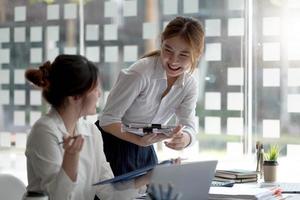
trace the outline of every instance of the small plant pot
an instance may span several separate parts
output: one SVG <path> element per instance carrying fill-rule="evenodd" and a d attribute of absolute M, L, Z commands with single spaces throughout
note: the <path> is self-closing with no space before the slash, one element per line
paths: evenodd
<path fill-rule="evenodd" d="M 276 161 L 264 161 L 263 165 L 264 179 L 265 182 L 276 182 L 277 178 L 277 172 L 278 162 Z"/>

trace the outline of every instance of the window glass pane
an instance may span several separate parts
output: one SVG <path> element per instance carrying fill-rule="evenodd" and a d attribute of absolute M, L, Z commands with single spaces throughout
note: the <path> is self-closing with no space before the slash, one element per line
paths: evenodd
<path fill-rule="evenodd" d="M 48 111 L 49 107 L 42 98 L 41 91 L 34 88 L 25 80 L 24 73 L 26 69 L 30 67 L 37 68 L 44 62 L 48 60 L 52 62 L 57 55 L 65 52 L 75 54 L 79 54 L 79 31 L 80 29 L 78 3 L 65 0 L 63 1 L 54 1 L 51 3 L 44 1 L 1 1 L 0 4 L 0 105 L 0 160 L 6 160 L 0 164 L 0 173 L 4 172 L 13 174 L 21 178 L 27 184 L 26 165 L 26 159 L 24 153 L 27 135 L 31 127 L 41 115 Z"/>
<path fill-rule="evenodd" d="M 222 158 L 244 154 L 244 145 L 243 140 L 246 128 L 244 124 L 246 114 L 244 110 L 244 99 L 246 95 L 244 89 L 247 70 L 245 66 L 246 53 L 245 38 L 245 0 L 206 0 L 202 1 L 190 0 L 177 1 L 172 0 L 152 1 L 147 0 L 103 1 L 89 0 L 80 5 L 80 1 L 63 0 L 50 3 L 39 1 L 9 1 L 8 5 L 0 3 L 0 97 L 0 137 L 1 146 L 7 146 L 11 149 L 16 147 L 23 150 L 26 139 L 26 135 L 35 121 L 50 108 L 42 98 L 41 92 L 30 86 L 24 79 L 24 71 L 29 67 L 37 67 L 45 61 L 52 61 L 59 54 L 83 54 L 98 66 L 103 85 L 104 95 L 98 107 L 103 107 L 110 90 L 115 82 L 121 69 L 128 67 L 145 53 L 160 48 L 160 33 L 169 21 L 177 15 L 184 15 L 199 19 L 204 26 L 206 33 L 205 48 L 198 67 L 194 75 L 199 82 L 199 97 L 196 110 L 198 131 L 196 144 L 190 148 L 179 152 L 171 150 L 162 143 L 157 144 L 155 148 L 160 159 L 181 156 L 188 156 L 196 159 L 205 157 L 214 158 Z M 279 40 L 267 40 L 263 38 L 254 42 L 261 45 L 258 64 L 260 75 L 255 75 L 255 80 L 262 77 L 262 70 L 271 68 L 282 69 L 277 63 L 272 63 L 280 60 L 283 46 Z M 289 96 L 284 102 L 286 107 L 290 105 L 289 109 L 291 114 L 296 110 L 293 96 Z M 18 166 L 26 167 L 23 151 L 20 154 L 22 159 Z M 273 83 L 266 82 L 265 86 L 278 84 L 283 81 L 281 77 Z M 295 60 L 298 55 L 289 52 L 290 59 Z M 281 117 L 264 116 L 266 120 L 277 119 Z M 291 87 L 296 84 L 294 78 L 290 75 Z M 272 66 L 265 66 L 264 61 L 271 61 Z M 94 121 L 97 115 L 88 117 L 89 121 Z M 83 7 L 83 12 L 81 13 L 79 5 Z M 80 21 L 82 13 L 84 21 Z M 22 175 L 26 182 L 26 174 Z"/>
<path fill-rule="evenodd" d="M 267 150 L 269 145 L 275 143 L 279 145 L 281 149 L 281 156 L 289 156 L 298 151 L 300 127 L 299 123 L 300 117 L 299 100 L 300 102 L 300 84 L 299 80 L 300 58 L 298 49 L 299 47 L 299 35 L 300 31 L 299 24 L 299 8 L 299 1 L 290 0 L 281 2 L 269 1 L 255 1 L 255 7 L 261 8 L 255 12 L 258 14 L 252 19 L 256 22 L 253 28 L 253 70 L 255 81 L 253 80 L 254 93 L 252 106 L 254 111 L 253 120 L 254 124 L 253 137 L 254 141 L 261 140 L 264 144 Z"/>

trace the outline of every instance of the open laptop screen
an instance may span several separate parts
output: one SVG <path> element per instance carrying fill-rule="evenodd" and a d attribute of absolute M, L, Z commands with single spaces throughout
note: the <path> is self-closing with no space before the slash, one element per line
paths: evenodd
<path fill-rule="evenodd" d="M 172 184 L 176 193 L 181 193 L 182 199 L 189 200 L 195 200 L 193 199 L 202 200 L 208 200 L 208 194 L 211 183 L 214 176 L 217 163 L 217 161 L 201 161 L 199 162 L 195 162 L 178 165 L 162 165 L 156 166 L 153 170 L 150 183 L 155 184 L 162 184 L 165 189 L 170 182 Z"/>

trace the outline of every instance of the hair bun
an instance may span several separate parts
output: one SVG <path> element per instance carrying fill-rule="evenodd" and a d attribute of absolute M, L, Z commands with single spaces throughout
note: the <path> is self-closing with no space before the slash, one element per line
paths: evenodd
<path fill-rule="evenodd" d="M 49 83 L 49 76 L 50 72 L 49 74 L 51 67 L 51 63 L 52 62 L 48 61 L 46 62 L 42 65 L 39 68 L 39 69 L 41 73 L 41 77 L 40 86 L 44 87 L 44 88 L 48 87 Z"/>

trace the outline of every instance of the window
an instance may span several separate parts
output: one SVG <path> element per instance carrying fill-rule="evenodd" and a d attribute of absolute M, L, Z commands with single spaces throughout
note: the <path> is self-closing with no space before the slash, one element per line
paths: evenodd
<path fill-rule="evenodd" d="M 80 0 L 76 1 L 34 0 L 18 2 L 5 0 L 0 3 L 0 158 L 11 160 L 10 164 L 0 164 L 0 171 L 14 171 L 26 182 L 24 149 L 26 144 L 26 136 L 34 122 L 47 111 L 48 107 L 41 95 L 40 91 L 33 88 L 25 81 L 24 72 L 27 67 L 35 67 L 47 60 L 52 61 L 59 54 L 83 54 L 99 67 L 105 93 L 99 109 L 103 106 L 106 98 L 121 69 L 129 66 L 145 53 L 159 47 L 159 33 L 170 19 L 178 15 L 192 16 L 200 20 L 204 26 L 206 34 L 205 51 L 195 75 L 199 81 L 199 99 L 197 107 L 197 118 L 199 126 L 198 141 L 194 146 L 181 152 L 176 152 L 166 148 L 163 144 L 154 145 L 161 158 L 179 155 L 195 159 L 210 158 L 224 159 L 255 153 L 255 143 L 258 139 L 266 144 L 277 143 L 282 146 L 282 156 L 291 156 L 300 153 L 300 143 L 297 139 L 300 131 L 299 119 L 300 81 L 299 51 L 300 17 L 299 13 L 300 5 L 297 0 L 284 1 L 234 0 L 157 0 Z M 96 115 L 88 118 L 95 121 Z"/>

